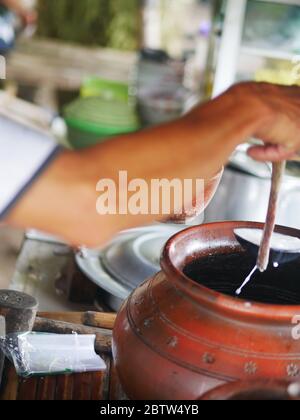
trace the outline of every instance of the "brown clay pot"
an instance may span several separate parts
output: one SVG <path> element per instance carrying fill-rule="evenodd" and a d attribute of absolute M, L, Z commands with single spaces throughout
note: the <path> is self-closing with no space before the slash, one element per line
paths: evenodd
<path fill-rule="evenodd" d="M 187 400 L 199 399 L 205 393 L 224 383 L 250 379 L 271 378 L 277 380 L 296 380 L 300 374 L 300 341 L 292 339 L 293 317 L 300 314 L 300 306 L 286 306 L 248 302 L 212 291 L 189 279 L 183 273 L 183 269 L 188 263 L 211 254 L 230 253 L 242 250 L 234 235 L 233 230 L 238 227 L 262 228 L 262 224 L 242 222 L 227 222 L 194 227 L 181 232 L 172 238 L 165 247 L 162 258 L 162 272 L 143 284 L 131 295 L 118 314 L 113 336 L 113 348 L 114 360 L 124 389 L 130 399 Z M 300 232 L 292 229 L 278 227 L 278 232 L 300 237 Z"/>
<path fill-rule="evenodd" d="M 214 390 L 204 395 L 200 400 L 207 401 L 278 401 L 300 401 L 300 383 L 291 383 L 284 381 L 256 380 L 258 381 L 238 382 L 228 384 L 218 387 Z"/>

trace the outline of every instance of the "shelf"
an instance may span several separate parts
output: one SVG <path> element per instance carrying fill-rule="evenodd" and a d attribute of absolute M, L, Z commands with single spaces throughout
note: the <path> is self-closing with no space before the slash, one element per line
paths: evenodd
<path fill-rule="evenodd" d="M 243 46 L 242 48 L 241 46 L 241 53 L 245 55 L 250 55 L 258 57 L 281 60 L 290 61 L 295 63 L 300 62 L 300 54 L 294 54 L 289 52 L 279 51 L 268 49 L 259 48 Z"/>
<path fill-rule="evenodd" d="M 299 6 L 299 0 L 255 0 L 257 1 L 265 3 L 266 2 L 273 3 L 277 3 L 282 5 L 295 6 Z"/>

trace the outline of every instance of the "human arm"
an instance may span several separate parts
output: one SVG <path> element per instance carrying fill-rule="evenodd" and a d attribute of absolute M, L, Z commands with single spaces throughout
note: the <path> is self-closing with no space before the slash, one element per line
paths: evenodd
<path fill-rule="evenodd" d="M 100 179 L 112 179 L 118 186 L 118 175 L 120 170 L 128 170 L 128 179 L 140 178 L 150 184 L 152 179 L 194 179 L 198 178 L 209 179 L 224 165 L 237 145 L 246 141 L 250 136 L 257 135 L 276 146 L 272 153 L 274 159 L 284 159 L 290 156 L 300 148 L 300 88 L 286 88 L 263 84 L 246 83 L 234 87 L 218 98 L 198 107 L 182 118 L 174 122 L 133 134 L 117 137 L 107 142 L 80 152 L 66 151 L 60 154 L 32 186 L 7 217 L 7 223 L 24 227 L 31 226 L 63 237 L 75 245 L 82 244 L 90 246 L 99 246 L 120 230 L 152 222 L 160 218 L 151 214 L 143 215 L 112 215 L 100 216 L 96 211 L 96 202 L 97 198 L 96 185 Z M 269 149 L 254 149 L 253 154 L 259 154 L 260 158 L 270 153 Z M 288 150 L 281 148 L 288 145 Z"/>

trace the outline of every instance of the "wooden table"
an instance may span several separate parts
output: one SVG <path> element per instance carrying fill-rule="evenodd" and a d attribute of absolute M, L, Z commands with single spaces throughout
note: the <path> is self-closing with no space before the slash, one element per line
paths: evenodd
<path fill-rule="evenodd" d="M 25 239 L 20 252 L 11 284 L 12 289 L 27 293 L 35 297 L 39 303 L 39 316 L 75 324 L 82 324 L 82 312 L 97 309 L 93 303 L 99 289 L 85 277 L 76 266 L 72 250 L 63 243 L 56 242 L 46 236 L 31 232 Z M 91 373 L 24 379 L 18 377 L 13 366 L 6 362 L 0 393 L 0 399 L 5 400 L 121 400 L 126 399 L 118 380 L 112 361 L 112 355 L 101 355 L 107 364 L 107 371 L 100 373 Z M 114 318 L 105 313 L 99 327 L 109 330 L 113 328 Z"/>
<path fill-rule="evenodd" d="M 111 359 L 104 357 L 108 367 L 107 372 L 52 376 L 47 377 L 23 379 L 18 377 L 13 366 L 9 363 L 6 364 L 0 396 L 0 400 L 82 400 L 103 401 L 108 400 L 113 401 L 126 399 L 118 380 L 117 375 L 113 366 Z"/>
<path fill-rule="evenodd" d="M 117 374 L 112 361 L 112 356 L 101 354 L 107 365 L 106 372 L 65 375 L 42 377 L 36 377 L 25 379 L 18 377 L 14 367 L 10 362 L 6 362 L 0 392 L 0 400 L 89 400 L 102 401 L 109 400 L 111 401 L 127 399 L 119 382 Z M 60 313 L 58 317 L 53 314 L 53 318 L 68 321 L 78 320 L 78 314 L 74 314 L 74 319 L 72 319 L 72 314 L 66 312 L 65 317 Z"/>

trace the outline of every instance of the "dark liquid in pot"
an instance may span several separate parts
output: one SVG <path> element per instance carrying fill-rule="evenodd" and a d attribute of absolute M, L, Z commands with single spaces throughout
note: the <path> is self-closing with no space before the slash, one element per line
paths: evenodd
<path fill-rule="evenodd" d="M 237 298 L 236 291 L 239 288 L 256 264 L 256 260 L 250 255 L 246 253 L 237 253 L 235 254 L 227 254 L 212 256 L 197 260 L 185 267 L 184 272 L 185 275 L 198 283 L 208 288 L 221 293 Z M 270 266 L 265 273 L 256 272 L 253 276 L 251 281 L 243 290 L 239 298 L 252 301 L 269 304 L 290 305 L 300 305 L 300 259 L 287 264 L 281 265 L 277 268 Z"/>

